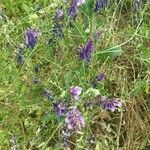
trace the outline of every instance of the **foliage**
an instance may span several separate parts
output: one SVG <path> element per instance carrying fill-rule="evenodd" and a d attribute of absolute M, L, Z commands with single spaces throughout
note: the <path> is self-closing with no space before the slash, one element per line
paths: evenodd
<path fill-rule="evenodd" d="M 140 1 L 138 8 L 133 10 L 136 0 L 114 0 L 112 1 L 108 0 L 107 5 L 95 12 L 94 9 L 96 3 L 91 0 L 87 0 L 79 6 L 75 6 L 77 15 L 74 19 L 69 16 L 68 9 L 72 4 L 65 0 L 61 1 L 51 0 L 9 0 L 5 1 L 1 0 L 0 5 L 0 44 L 1 48 L 0 55 L 0 136 L 0 149 L 41 149 L 46 150 L 71 149 L 78 150 L 82 149 L 93 150 L 132 150 L 139 149 L 148 150 L 150 145 L 149 136 L 149 118 L 148 103 L 150 91 L 150 51 L 149 38 L 150 40 L 149 17 L 149 10 L 150 2 Z M 88 59 L 81 59 L 80 52 L 84 52 Z M 58 18 L 56 13 L 60 8 L 62 13 Z M 102 78 L 97 78 L 102 74 Z"/>

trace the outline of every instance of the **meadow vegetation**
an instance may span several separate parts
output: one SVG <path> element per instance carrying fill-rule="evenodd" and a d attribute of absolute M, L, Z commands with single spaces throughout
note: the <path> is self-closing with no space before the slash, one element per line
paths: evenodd
<path fill-rule="evenodd" d="M 142 0 L 71 0 L 6 0 L 0 0 L 0 150 L 12 150 L 59 150 L 63 149 L 72 150 L 150 150 L 150 144 L 150 76 L 150 2 Z"/>

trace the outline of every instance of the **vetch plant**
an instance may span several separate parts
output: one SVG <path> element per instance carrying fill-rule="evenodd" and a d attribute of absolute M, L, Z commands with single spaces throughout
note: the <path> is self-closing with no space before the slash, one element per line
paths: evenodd
<path fill-rule="evenodd" d="M 57 9 L 54 17 L 56 21 L 62 20 L 64 16 L 64 13 L 62 9 Z"/>
<path fill-rule="evenodd" d="M 101 10 L 102 9 L 107 5 L 107 0 L 97 0 L 96 2 L 94 11 L 96 12 Z"/>
<path fill-rule="evenodd" d="M 77 15 L 78 7 L 86 2 L 84 1 L 86 0 L 73 0 L 73 2 L 72 2 L 70 7 L 68 11 L 70 18 L 75 19 Z"/>
<path fill-rule="evenodd" d="M 103 72 L 101 72 L 97 75 L 99 76 L 97 76 L 92 80 L 92 84 L 91 82 L 93 88 L 96 88 L 98 84 L 100 81 L 104 81 L 106 78 L 106 74 Z"/>
<path fill-rule="evenodd" d="M 84 126 L 85 128 L 85 123 L 84 118 L 81 114 L 81 112 L 76 108 L 75 108 L 71 109 L 71 110 L 67 112 L 65 122 L 67 125 L 68 129 L 78 131 L 82 129 Z"/>
<path fill-rule="evenodd" d="M 69 15 L 72 19 L 75 19 L 77 15 L 77 6 L 74 4 L 72 4 L 68 11 Z"/>
<path fill-rule="evenodd" d="M 28 47 L 33 49 L 35 46 L 36 45 L 39 33 L 33 29 L 28 29 L 25 34 L 25 39 L 27 46 Z"/>
<path fill-rule="evenodd" d="M 12 0 L 6 1 L 2 0 L 0 7 L 0 24 L 1 28 L 0 37 L 1 45 L 0 58 L 1 70 L 0 74 L 1 86 L 0 92 L 1 98 L 0 107 L 1 111 L 0 122 L 2 125 L 0 132 L 0 149 L 50 149 L 55 150 L 59 149 L 76 150 L 84 149 L 89 150 L 112 149 L 116 150 L 123 149 L 148 149 L 148 121 L 149 75 L 149 53 L 148 46 L 149 34 L 148 30 L 149 24 L 149 4 L 148 0 L 84 0 L 74 0 L 32 1 L 24 0 L 23 2 L 15 1 L 15 6 Z M 42 33 L 41 39 L 38 37 Z M 123 101 L 120 99 L 128 99 Z"/>
<path fill-rule="evenodd" d="M 92 53 L 94 49 L 94 45 L 92 40 L 90 39 L 87 43 L 85 47 L 81 47 L 80 52 L 80 58 L 83 60 L 89 61 L 91 56 L 91 52 Z"/>
<path fill-rule="evenodd" d="M 66 113 L 67 109 L 64 103 L 60 101 L 56 102 L 58 103 L 54 103 L 54 110 L 57 114 L 58 116 L 62 116 Z"/>
<path fill-rule="evenodd" d="M 102 81 L 106 79 L 106 77 L 105 73 L 101 72 L 101 74 L 100 72 L 97 78 L 98 81 Z"/>
<path fill-rule="evenodd" d="M 109 110 L 113 112 L 118 108 L 122 106 L 122 102 L 119 101 L 113 98 L 107 98 L 106 96 L 102 96 L 99 101 L 99 102 L 103 109 Z"/>

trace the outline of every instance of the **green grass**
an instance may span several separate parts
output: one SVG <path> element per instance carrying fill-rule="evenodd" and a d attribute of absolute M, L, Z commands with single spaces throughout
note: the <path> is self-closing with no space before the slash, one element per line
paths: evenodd
<path fill-rule="evenodd" d="M 0 44 L 1 48 L 0 55 L 0 143 L 0 149 L 5 150 L 13 148 L 11 140 L 14 134 L 17 138 L 20 149 L 55 150 L 63 149 L 61 143 L 61 128 L 64 121 L 63 117 L 60 119 L 53 111 L 53 105 L 51 101 L 44 98 L 43 92 L 45 88 L 51 90 L 57 98 L 69 102 L 69 90 L 72 85 L 77 85 L 83 88 L 83 93 L 80 100 L 76 104 L 85 118 L 86 126 L 77 134 L 72 135 L 68 142 L 70 149 L 78 150 L 82 149 L 93 150 L 148 150 L 150 143 L 149 134 L 150 136 L 149 113 L 150 83 L 150 47 L 149 42 L 150 38 L 149 11 L 150 3 L 145 4 L 139 12 L 139 21 L 137 25 L 132 25 L 132 15 L 131 3 L 129 0 L 119 1 L 115 0 L 104 10 L 99 14 L 91 11 L 90 3 L 82 6 L 75 22 L 73 22 L 73 28 L 69 28 L 69 20 L 66 13 L 63 23 L 64 29 L 64 38 L 58 38 L 55 44 L 50 45 L 45 44 L 52 35 L 53 19 L 55 10 L 61 3 L 65 12 L 67 7 L 63 2 L 51 0 L 28 1 L 26 0 L 9 1 L 0 0 L 0 9 L 5 16 L 0 21 Z M 105 95 L 115 97 L 123 102 L 123 107 L 113 113 L 102 109 L 101 107 L 97 106 L 92 109 L 84 110 L 84 102 L 97 100 L 95 94 L 90 92 L 92 79 L 100 72 L 105 72 L 107 76 L 105 81 L 99 84 L 97 88 L 101 95 Z M 18 65 L 16 61 L 16 52 L 18 45 L 24 41 L 24 34 L 28 27 L 35 28 L 43 33 L 40 37 L 36 46 L 33 50 L 25 49 L 25 56 L 26 62 L 22 65 Z M 88 69 L 86 69 L 86 63 L 80 60 L 78 54 L 78 46 L 85 45 L 86 41 L 98 30 L 102 31 L 102 35 L 94 43 L 95 48 Z M 38 75 L 41 83 L 37 84 L 33 84 L 33 78 Z M 95 144 L 89 144 L 87 139 L 94 136 L 96 140 Z M 40 68 L 39 74 L 35 75 L 34 68 L 37 64 Z M 44 10 L 43 14 L 39 13 Z"/>

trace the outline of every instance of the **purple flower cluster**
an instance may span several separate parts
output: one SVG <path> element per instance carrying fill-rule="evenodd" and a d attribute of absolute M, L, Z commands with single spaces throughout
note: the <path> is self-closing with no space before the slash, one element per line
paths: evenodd
<path fill-rule="evenodd" d="M 68 129 L 73 130 L 79 130 L 83 127 L 85 126 L 85 122 L 83 117 L 78 109 L 74 108 L 73 109 L 69 111 L 66 115 L 66 117 L 65 121 L 67 125 Z"/>
<path fill-rule="evenodd" d="M 25 33 L 25 42 L 26 44 L 23 43 L 19 45 L 18 49 L 18 53 L 16 57 L 17 63 L 20 64 L 24 64 L 25 60 L 25 58 L 23 54 L 24 50 L 24 48 L 29 47 L 27 48 L 32 48 L 32 50 L 35 46 L 35 44 L 37 43 L 38 35 L 40 34 L 33 29 L 29 28 Z"/>
<path fill-rule="evenodd" d="M 107 4 L 107 0 L 97 0 L 96 2 L 94 11 L 96 12 L 104 8 Z"/>
<path fill-rule="evenodd" d="M 69 15 L 72 19 L 75 19 L 77 15 L 78 8 L 80 5 L 85 3 L 85 0 L 74 0 L 71 5 L 68 11 Z"/>
<path fill-rule="evenodd" d="M 58 102 L 54 103 L 54 110 L 57 114 L 59 116 L 64 116 L 66 117 L 65 122 L 66 127 L 67 125 L 68 130 L 74 130 L 78 131 L 79 130 L 83 127 L 84 127 L 85 124 L 84 119 L 80 112 L 77 108 L 66 107 L 66 104 L 63 102 L 59 100 Z M 82 88 L 78 86 L 72 86 L 70 89 L 70 93 L 75 99 L 79 99 L 79 97 L 82 91 Z"/>
<path fill-rule="evenodd" d="M 107 98 L 106 96 L 102 96 L 100 99 L 100 101 L 99 101 L 101 106 L 103 106 L 101 107 L 107 110 L 111 110 L 110 111 L 114 112 L 117 108 L 122 106 L 122 102 L 117 101 L 117 100 L 112 98 L 112 99 Z"/>
<path fill-rule="evenodd" d="M 26 43 L 29 48 L 34 48 L 36 43 L 37 43 L 38 36 L 38 32 L 37 32 L 33 29 L 28 29 L 25 34 L 25 39 Z"/>
<path fill-rule="evenodd" d="M 82 92 L 82 88 L 78 86 L 73 86 L 70 88 L 70 92 L 71 94 L 76 100 L 80 98 L 79 97 Z"/>
<path fill-rule="evenodd" d="M 98 81 L 102 81 L 105 80 L 106 76 L 105 73 L 101 72 L 101 74 L 100 72 L 97 78 Z"/>
<path fill-rule="evenodd" d="M 63 102 L 60 101 L 54 104 L 54 111 L 59 115 L 57 116 L 62 116 L 66 113 L 67 109 Z"/>
<path fill-rule="evenodd" d="M 71 18 L 74 19 L 76 18 L 77 14 L 77 7 L 74 3 L 69 9 L 68 12 Z"/>
<path fill-rule="evenodd" d="M 92 40 L 89 40 L 86 45 L 86 46 L 81 48 L 80 54 L 80 58 L 84 60 L 89 61 L 89 60 L 91 56 L 91 54 L 94 48 L 94 45 Z"/>

